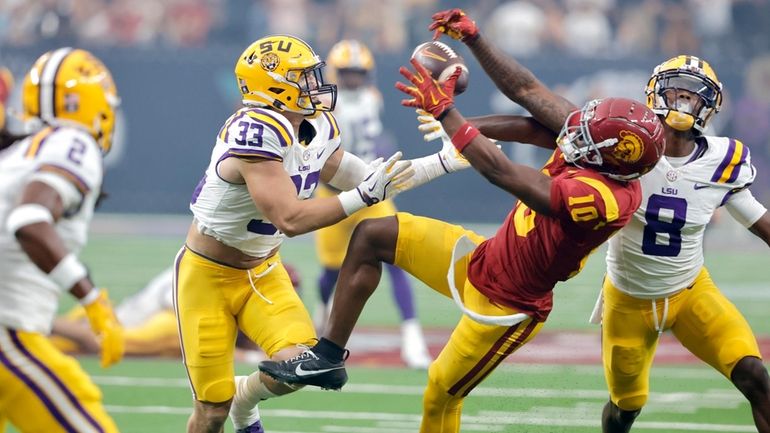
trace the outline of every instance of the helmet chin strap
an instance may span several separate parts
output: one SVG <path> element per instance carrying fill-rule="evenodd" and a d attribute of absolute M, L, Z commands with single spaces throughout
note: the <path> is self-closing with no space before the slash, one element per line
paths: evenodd
<path fill-rule="evenodd" d="M 680 112 L 675 110 L 667 110 L 667 113 L 665 113 L 665 123 L 674 129 L 681 131 L 688 131 L 694 127 L 695 119 L 691 114 L 687 113 Z"/>

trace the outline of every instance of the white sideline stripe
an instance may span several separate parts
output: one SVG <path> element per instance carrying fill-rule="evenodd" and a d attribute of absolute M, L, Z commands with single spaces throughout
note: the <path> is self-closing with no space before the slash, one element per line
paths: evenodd
<path fill-rule="evenodd" d="M 355 420 L 380 421 L 389 422 L 407 421 L 416 423 L 420 421 L 421 416 L 395 413 L 371 412 L 312 411 L 302 410 L 273 409 L 261 410 L 262 415 L 269 417 L 284 418 Z M 487 416 L 472 416 L 466 415 L 462 417 L 463 423 L 469 426 L 487 426 L 491 424 L 551 426 L 570 427 L 600 427 L 599 419 L 592 420 L 551 417 L 532 417 L 528 415 L 491 417 Z M 710 424 L 675 422 L 647 422 L 639 421 L 634 424 L 635 430 L 642 430 L 685 431 L 735 433 L 756 432 L 756 427 L 748 425 L 718 424 Z M 128 406 L 106 405 L 105 409 L 112 413 L 130 413 L 187 415 L 191 414 L 191 409 L 186 407 L 150 406 Z M 328 425 L 321 428 L 322 431 L 344 433 L 350 432 L 369 433 L 385 433 L 403 431 L 390 429 L 354 427 Z M 275 433 L 303 433 L 295 432 L 275 431 Z M 467 430 L 478 430 L 473 427 Z"/>
<path fill-rule="evenodd" d="M 473 390 L 471 395 L 478 397 L 520 397 L 550 399 L 557 398 L 590 399 L 605 400 L 609 397 L 607 390 L 531 388 L 495 388 L 482 386 Z M 167 387 L 189 388 L 188 381 L 185 379 L 123 377 L 119 376 L 92 376 L 93 381 L 99 385 L 135 387 Z M 372 384 L 347 384 L 344 389 L 344 393 L 353 394 L 422 395 L 424 391 L 424 386 Z M 698 399 L 704 392 L 708 392 L 709 396 L 718 400 L 727 400 L 732 401 L 741 396 L 736 390 L 712 390 L 698 392 L 673 392 L 669 393 L 651 392 L 649 397 L 663 401 L 686 401 L 690 399 Z M 308 387 L 301 392 L 327 392 L 318 388 Z"/>

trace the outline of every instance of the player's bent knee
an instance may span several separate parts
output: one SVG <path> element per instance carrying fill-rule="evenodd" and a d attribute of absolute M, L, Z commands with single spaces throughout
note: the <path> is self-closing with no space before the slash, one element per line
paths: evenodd
<path fill-rule="evenodd" d="M 611 347 L 611 365 L 612 373 L 616 375 L 623 376 L 627 378 L 637 376 L 642 372 L 644 364 L 643 350 L 639 347 L 631 347 L 615 345 Z"/>
<path fill-rule="evenodd" d="M 648 399 L 648 394 L 641 394 L 639 395 L 622 397 L 618 399 L 616 404 L 620 409 L 624 411 L 631 412 L 639 411 L 646 403 Z"/>
<path fill-rule="evenodd" d="M 223 380 L 214 381 L 207 384 L 199 392 L 197 396 L 200 402 L 203 403 L 221 404 L 231 399 L 235 393 L 235 385 L 233 379 L 221 379 Z"/>

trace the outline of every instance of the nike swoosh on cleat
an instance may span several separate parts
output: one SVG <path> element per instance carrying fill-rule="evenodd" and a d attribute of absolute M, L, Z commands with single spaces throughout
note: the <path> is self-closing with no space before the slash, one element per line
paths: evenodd
<path fill-rule="evenodd" d="M 300 377 L 303 377 L 319 375 L 327 372 L 342 369 L 345 367 L 338 367 L 326 369 L 311 371 L 304 370 L 301 363 L 295 369 L 295 374 Z"/>

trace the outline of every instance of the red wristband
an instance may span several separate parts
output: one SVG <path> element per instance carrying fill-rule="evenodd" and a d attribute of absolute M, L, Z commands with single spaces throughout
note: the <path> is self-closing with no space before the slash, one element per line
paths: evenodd
<path fill-rule="evenodd" d="M 468 122 L 466 122 L 459 128 L 451 138 L 451 140 L 458 152 L 462 153 L 465 148 L 474 138 L 480 134 L 480 131 Z"/>

